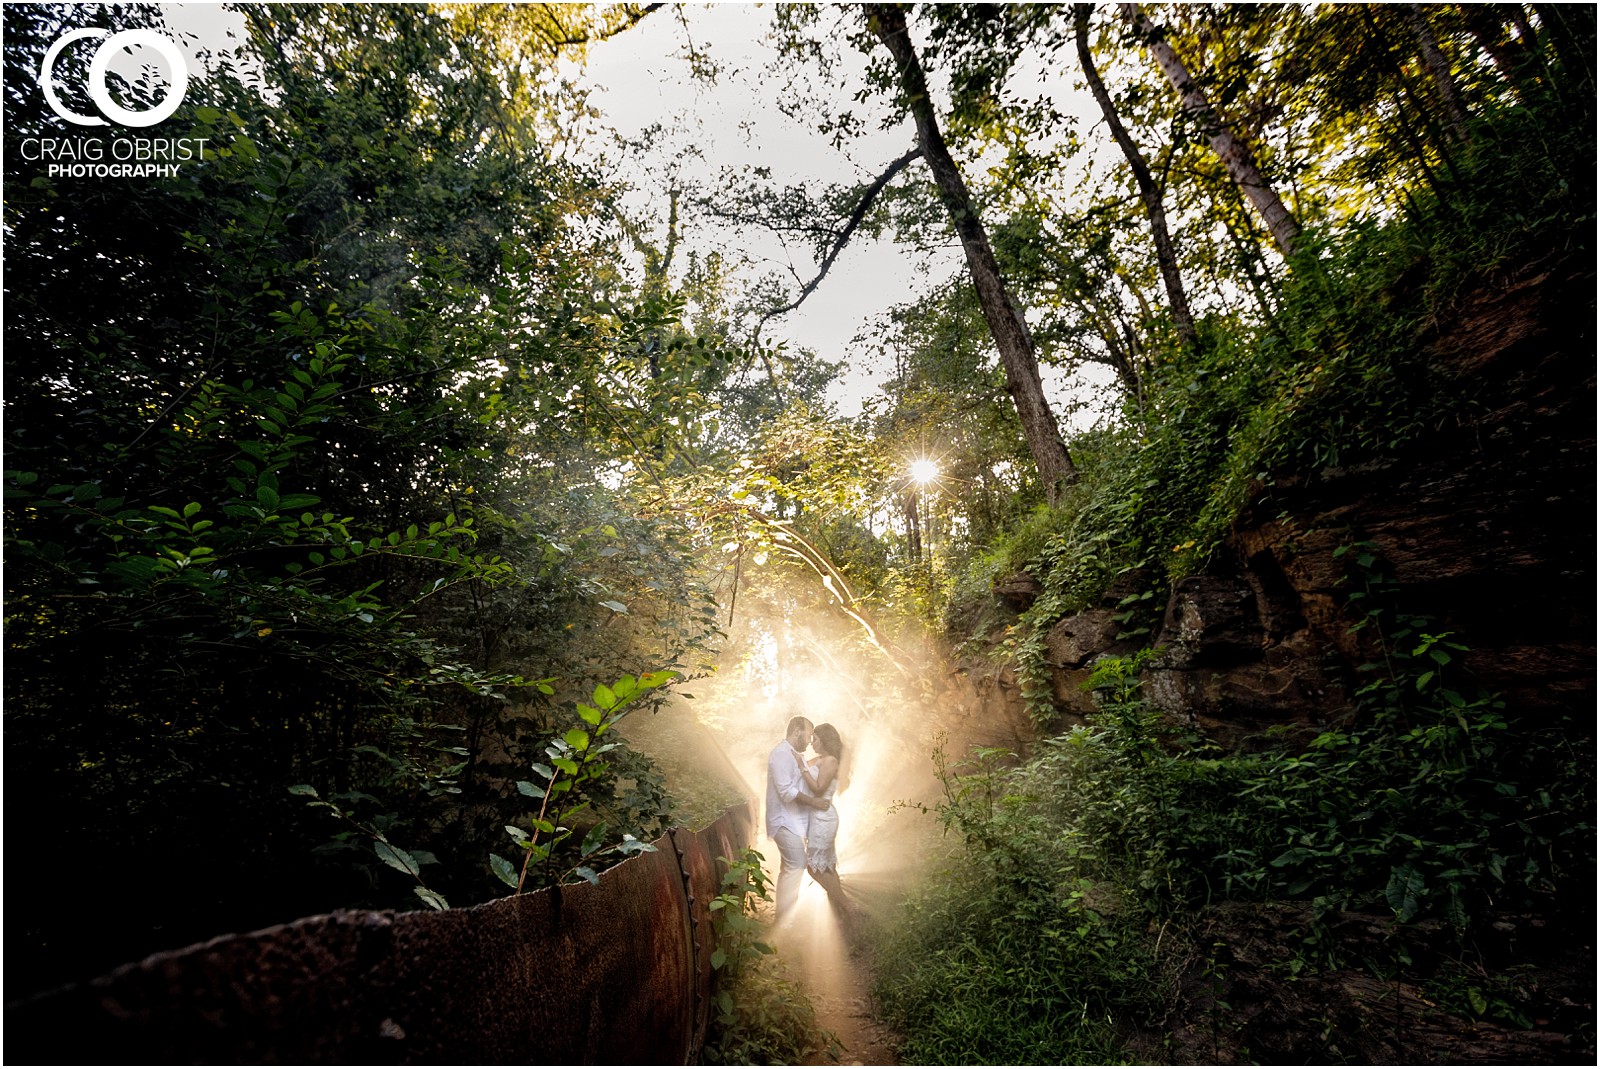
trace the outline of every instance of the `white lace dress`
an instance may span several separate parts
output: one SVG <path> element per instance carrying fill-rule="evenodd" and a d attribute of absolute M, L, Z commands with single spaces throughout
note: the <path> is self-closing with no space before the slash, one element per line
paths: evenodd
<path fill-rule="evenodd" d="M 810 816 L 809 833 L 807 839 L 807 868 L 815 872 L 836 871 L 837 865 L 835 842 L 839 824 L 838 810 L 832 803 L 838 785 L 836 777 L 820 797 L 829 803 L 826 809 L 814 810 Z"/>

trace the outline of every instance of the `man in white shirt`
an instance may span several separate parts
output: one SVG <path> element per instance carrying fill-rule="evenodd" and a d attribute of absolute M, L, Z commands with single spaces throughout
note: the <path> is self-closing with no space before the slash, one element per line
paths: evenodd
<path fill-rule="evenodd" d="M 776 842 L 781 861 L 776 890 L 776 915 L 781 922 L 798 898 L 802 875 L 806 868 L 806 841 L 811 810 L 819 807 L 818 799 L 808 793 L 801 772 L 803 753 L 809 747 L 813 725 L 807 718 L 796 716 L 789 721 L 785 739 L 769 754 L 765 810 L 767 835 Z"/>

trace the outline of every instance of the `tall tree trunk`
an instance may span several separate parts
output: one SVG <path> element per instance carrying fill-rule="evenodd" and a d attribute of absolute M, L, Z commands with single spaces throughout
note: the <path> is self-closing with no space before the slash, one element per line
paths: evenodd
<path fill-rule="evenodd" d="M 914 490 L 908 490 L 902 500 L 902 510 L 906 522 L 908 555 L 912 563 L 920 563 L 922 556 L 922 545 L 919 494 Z"/>
<path fill-rule="evenodd" d="M 1179 338 L 1184 345 L 1191 348 L 1197 343 L 1197 333 L 1167 225 L 1161 189 L 1154 180 L 1150 168 L 1122 122 L 1094 63 L 1088 42 L 1088 24 L 1095 5 L 1088 3 L 1074 4 L 1074 16 L 1078 57 L 1090 89 L 1114 138 L 1121 149 L 1133 174 L 1146 209 L 1160 271 Z"/>
<path fill-rule="evenodd" d="M 1364 21 L 1368 31 L 1363 48 L 1373 58 L 1371 62 L 1391 75 L 1397 88 L 1395 100 L 1395 116 L 1402 134 L 1412 149 L 1413 155 L 1442 207 L 1449 209 L 1450 197 L 1428 160 L 1430 145 L 1454 180 L 1460 183 L 1461 177 L 1456 168 L 1451 150 L 1452 142 L 1445 137 L 1432 109 L 1413 89 L 1402 62 L 1372 7 L 1368 5 L 1362 8 Z M 1414 127 L 1408 117 L 1408 110 L 1416 116 L 1421 129 Z"/>
<path fill-rule="evenodd" d="M 907 30 L 904 10 L 893 4 L 864 4 L 869 26 L 884 44 L 899 67 L 902 89 L 916 126 L 920 148 L 964 250 L 973 283 L 1006 372 L 1007 388 L 1013 399 L 1031 453 L 1050 503 L 1056 502 L 1062 487 L 1077 481 L 1076 470 L 1043 391 L 1034 344 L 1023 317 L 1006 286 L 984 228 L 971 201 L 970 194 L 939 129 L 923 71 Z"/>
<path fill-rule="evenodd" d="M 1466 142 L 1469 117 L 1457 86 L 1437 40 L 1419 4 L 1401 4 L 1401 9 L 1408 25 L 1416 38 L 1421 55 L 1434 85 L 1451 134 L 1457 141 Z"/>
<path fill-rule="evenodd" d="M 1276 192 L 1261 174 L 1247 145 L 1229 130 L 1165 37 L 1164 29 L 1155 25 L 1136 3 L 1124 3 L 1119 6 L 1122 16 L 1145 44 L 1169 81 L 1178 92 L 1187 112 L 1199 121 L 1214 150 L 1232 178 L 1262 217 L 1280 250 L 1286 257 L 1292 255 L 1302 228 Z"/>

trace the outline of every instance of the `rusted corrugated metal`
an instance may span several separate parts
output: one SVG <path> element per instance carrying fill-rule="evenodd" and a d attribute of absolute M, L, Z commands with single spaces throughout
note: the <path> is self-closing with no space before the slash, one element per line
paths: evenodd
<path fill-rule="evenodd" d="M 715 858 L 733 856 L 753 840 L 749 805 L 739 805 L 700 832 L 676 830 L 656 841 L 657 852 L 639 855 L 602 873 L 598 886 L 578 884 L 444 912 L 341 911 L 153 956 L 91 982 L 57 990 L 7 1007 L 5 1054 L 8 1063 L 519 1063 L 684 1064 L 700 1051 L 710 1019 L 712 937 L 709 904 L 719 890 L 722 869 Z"/>

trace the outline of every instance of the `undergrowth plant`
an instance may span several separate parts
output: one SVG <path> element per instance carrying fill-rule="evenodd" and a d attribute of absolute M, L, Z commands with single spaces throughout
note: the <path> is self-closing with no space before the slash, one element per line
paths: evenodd
<path fill-rule="evenodd" d="M 1432 914 L 1465 931 L 1475 914 L 1490 906 L 1520 906 L 1549 893 L 1582 865 L 1593 830 L 1585 803 L 1593 789 L 1564 722 L 1519 718 L 1502 699 L 1476 686 L 1461 664 L 1467 649 L 1433 618 L 1395 605 L 1395 584 L 1381 570 L 1373 544 L 1358 541 L 1335 552 L 1351 556 L 1361 586 L 1350 598 L 1360 615 L 1352 630 L 1371 633 L 1375 657 L 1363 667 L 1356 720 L 1318 735 L 1306 752 L 1264 757 L 1251 786 L 1277 830 L 1276 846 L 1233 877 L 1264 892 L 1293 897 L 1311 895 L 1318 909 L 1387 908 L 1403 923 Z"/>
<path fill-rule="evenodd" d="M 719 895 L 709 904 L 718 943 L 713 952 L 715 1016 L 701 1058 L 705 1065 L 794 1065 L 815 1063 L 822 1053 L 836 1061 L 840 1051 L 837 1038 L 818 1027 L 814 1008 L 805 992 L 785 974 L 773 947 L 762 939 L 765 925 L 756 914 L 762 903 L 771 902 L 771 892 L 760 852 L 750 846 L 734 859 L 718 858 L 726 868 Z"/>
<path fill-rule="evenodd" d="M 1527 722 L 1472 682 L 1463 667 L 1464 646 L 1428 615 L 1401 610 L 1370 544 L 1347 546 L 1359 582 L 1356 629 L 1371 633 L 1374 659 L 1363 667 L 1355 715 L 1301 748 L 1225 756 L 1190 730 L 1177 728 L 1143 699 L 1141 674 L 1151 655 L 1102 659 L 1089 680 L 1099 704 L 1089 726 L 1047 740 L 1020 766 L 1004 751 L 977 749 L 966 764 L 935 754 L 944 796 L 933 812 L 957 842 L 952 863 L 912 896 L 881 957 L 879 997 L 906 1039 L 907 1060 L 932 1063 L 1116 1061 L 1126 1025 L 1156 1018 L 1170 996 L 1165 979 L 1196 910 L 1224 900 L 1309 901 L 1315 918 L 1350 910 L 1388 915 L 1403 924 L 1435 917 L 1457 932 L 1464 962 L 1472 957 L 1473 933 L 1493 909 L 1530 907 L 1592 866 L 1592 780 L 1560 724 Z M 1519 986 L 1465 966 L 1439 981 L 1476 1015 L 1514 1022 L 1522 1011 L 1504 997 Z M 1299 963 L 1340 964 L 1337 948 L 1309 946 Z"/>

